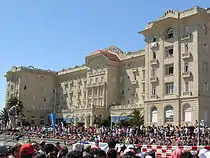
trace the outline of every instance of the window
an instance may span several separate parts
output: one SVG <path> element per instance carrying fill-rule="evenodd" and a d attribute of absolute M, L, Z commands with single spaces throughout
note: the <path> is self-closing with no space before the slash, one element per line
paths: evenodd
<path fill-rule="evenodd" d="M 97 85 L 98 81 L 98 78 L 95 78 L 95 82 Z"/>
<path fill-rule="evenodd" d="M 88 89 L 88 95 L 91 96 L 92 94 L 92 89 Z"/>
<path fill-rule="evenodd" d="M 100 106 L 104 105 L 102 104 L 103 102 L 101 98 L 98 100 Z"/>
<path fill-rule="evenodd" d="M 151 111 L 151 122 L 158 122 L 158 112 L 156 107 L 153 107 Z"/>
<path fill-rule="evenodd" d="M 90 99 L 88 99 L 88 105 L 91 105 L 92 104 L 92 100 Z"/>
<path fill-rule="evenodd" d="M 166 83 L 165 86 L 166 90 L 166 94 L 173 94 L 174 92 L 174 83 L 172 82 L 170 83 Z"/>
<path fill-rule="evenodd" d="M 173 75 L 174 73 L 174 64 L 167 64 L 169 65 L 165 65 L 165 75 Z"/>
<path fill-rule="evenodd" d="M 203 68 L 205 73 L 208 73 L 208 63 L 204 63 Z"/>
<path fill-rule="evenodd" d="M 156 70 L 157 69 L 153 68 L 151 70 L 151 77 L 155 77 L 156 75 Z"/>
<path fill-rule="evenodd" d="M 189 32 L 189 28 L 190 27 L 186 26 L 184 28 L 184 35 L 187 35 Z"/>
<path fill-rule="evenodd" d="M 169 28 L 166 33 L 166 39 L 169 39 L 174 37 L 174 32 L 173 28 Z"/>
<path fill-rule="evenodd" d="M 185 52 L 188 52 L 188 43 L 185 43 Z"/>
<path fill-rule="evenodd" d="M 155 37 L 153 37 L 153 42 L 156 42 L 157 40 L 157 38 Z"/>
<path fill-rule="evenodd" d="M 208 83 L 207 80 L 204 84 L 204 92 L 206 92 L 207 94 L 208 90 Z"/>
<path fill-rule="evenodd" d="M 122 95 L 123 96 L 124 96 L 124 92 L 123 89 L 121 93 Z"/>
<path fill-rule="evenodd" d="M 84 98 L 86 98 L 86 91 L 84 91 L 83 94 L 84 94 Z"/>
<path fill-rule="evenodd" d="M 206 35 L 208 34 L 208 29 L 206 25 L 204 23 L 203 27 L 205 36 Z"/>
<path fill-rule="evenodd" d="M 168 123 L 173 122 L 173 107 L 171 105 L 167 105 L 165 108 L 165 122 Z"/>
<path fill-rule="evenodd" d="M 91 85 L 93 80 L 91 79 L 90 79 L 90 83 Z"/>
<path fill-rule="evenodd" d="M 44 96 L 44 101 L 45 103 L 46 99 Z"/>
<path fill-rule="evenodd" d="M 103 93 L 103 88 L 101 86 L 99 89 L 99 95 L 102 95 Z"/>
<path fill-rule="evenodd" d="M 169 46 L 171 47 L 166 47 L 165 50 L 165 57 L 173 57 L 173 46 Z"/>
<path fill-rule="evenodd" d="M 14 86 L 12 84 L 11 86 L 11 91 L 15 90 L 14 89 Z"/>
<path fill-rule="evenodd" d="M 97 88 L 94 88 L 93 91 L 93 95 L 96 96 L 97 94 Z"/>
<path fill-rule="evenodd" d="M 153 59 L 156 59 L 156 52 L 153 52 Z"/>
<path fill-rule="evenodd" d="M 93 101 L 93 105 L 97 105 L 97 99 L 94 99 Z"/>
<path fill-rule="evenodd" d="M 136 82 L 136 73 L 132 74 L 134 75 L 134 79 Z"/>
<path fill-rule="evenodd" d="M 190 63 L 186 62 L 184 64 L 184 72 L 189 72 L 189 64 Z"/>
<path fill-rule="evenodd" d="M 141 91 L 145 92 L 145 84 L 142 84 L 142 88 L 143 90 Z"/>
<path fill-rule="evenodd" d="M 186 104 L 183 108 L 184 112 L 183 110 L 184 114 L 184 118 L 183 116 L 185 122 L 191 122 L 192 118 L 191 120 L 192 116 L 191 118 L 191 109 L 190 105 Z"/>
<path fill-rule="evenodd" d="M 189 92 L 189 82 L 185 82 L 185 92 Z"/>
<path fill-rule="evenodd" d="M 143 80 L 145 80 L 145 71 L 143 70 L 142 72 Z"/>
<path fill-rule="evenodd" d="M 156 86 L 152 86 L 152 96 L 156 95 Z"/>
<path fill-rule="evenodd" d="M 26 90 L 26 84 L 24 87 L 24 90 Z"/>
<path fill-rule="evenodd" d="M 44 117 L 42 115 L 40 118 L 40 125 L 44 125 L 45 123 Z"/>

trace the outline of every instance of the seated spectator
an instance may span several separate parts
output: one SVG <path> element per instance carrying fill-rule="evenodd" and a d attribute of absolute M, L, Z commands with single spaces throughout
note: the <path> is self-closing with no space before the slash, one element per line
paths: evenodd
<path fill-rule="evenodd" d="M 117 151 L 115 150 L 116 149 L 110 148 L 107 153 L 107 157 L 110 158 L 117 158 Z"/>
<path fill-rule="evenodd" d="M 81 144 L 77 143 L 73 145 L 73 149 L 74 151 L 78 151 L 83 152 L 83 149 Z"/>
<path fill-rule="evenodd" d="M 62 158 L 66 156 L 68 152 L 68 148 L 66 147 L 61 147 L 61 149 L 58 154 L 58 158 Z"/>
<path fill-rule="evenodd" d="M 11 156 L 10 154 L 9 158 L 20 158 L 20 152 L 21 144 L 17 143 L 19 144 L 14 145 L 11 149 Z"/>
<path fill-rule="evenodd" d="M 182 153 L 180 158 L 193 158 L 193 155 L 189 152 L 184 152 Z"/>
<path fill-rule="evenodd" d="M 171 158 L 180 158 L 182 153 L 182 151 L 178 149 L 176 151 L 175 149 L 172 153 L 172 154 Z"/>
<path fill-rule="evenodd" d="M 144 156 L 144 158 L 155 158 L 156 156 L 155 157 L 155 152 L 151 151 L 149 152 L 147 152 Z"/>
<path fill-rule="evenodd" d="M 82 152 L 81 152 L 77 150 L 74 150 L 70 152 L 66 155 L 66 158 L 82 158 Z"/>
<path fill-rule="evenodd" d="M 84 147 L 83 157 L 86 155 L 90 155 L 91 147 L 91 145 L 89 144 L 85 144 Z"/>
<path fill-rule="evenodd" d="M 6 146 L 4 145 L 0 145 L 0 158 L 7 158 L 8 156 L 8 150 Z"/>
<path fill-rule="evenodd" d="M 38 153 L 32 158 L 46 158 L 46 155 L 42 153 Z"/>
<path fill-rule="evenodd" d="M 107 156 L 105 152 L 106 151 L 100 150 L 97 152 L 96 158 L 106 158 Z"/>
<path fill-rule="evenodd" d="M 20 157 L 23 158 L 32 158 L 34 153 L 36 152 L 34 148 L 31 144 L 25 144 L 21 146 L 20 151 Z"/>

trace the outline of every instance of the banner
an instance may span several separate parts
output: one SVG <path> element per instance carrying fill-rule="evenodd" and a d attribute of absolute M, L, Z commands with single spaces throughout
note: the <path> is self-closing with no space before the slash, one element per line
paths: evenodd
<path fill-rule="evenodd" d="M 49 116 L 52 129 L 54 130 L 55 125 L 54 122 L 54 118 L 55 118 L 53 113 L 52 112 Z"/>

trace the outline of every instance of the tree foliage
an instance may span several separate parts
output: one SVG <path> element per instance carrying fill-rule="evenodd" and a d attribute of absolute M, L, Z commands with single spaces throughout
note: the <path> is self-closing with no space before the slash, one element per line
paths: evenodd
<path fill-rule="evenodd" d="M 4 109 L 0 111 L 0 120 L 1 120 L 4 122 L 5 128 L 8 122 L 9 122 L 9 118 L 8 113 L 6 108 L 2 108 Z"/>
<path fill-rule="evenodd" d="M 140 126 L 144 124 L 144 118 L 143 111 L 140 109 L 133 109 L 132 113 L 128 116 L 131 117 L 129 119 L 129 123 L 133 126 L 138 126 L 140 129 Z"/>

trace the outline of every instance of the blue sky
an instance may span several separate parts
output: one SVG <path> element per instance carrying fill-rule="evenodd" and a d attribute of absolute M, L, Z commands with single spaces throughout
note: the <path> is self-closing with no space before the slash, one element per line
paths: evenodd
<path fill-rule="evenodd" d="M 20 66 L 20 65 L 27 66 L 32 65 L 39 68 L 57 70 L 83 64 L 85 56 L 96 49 L 102 49 L 110 45 L 116 45 L 124 51 L 133 51 L 144 48 L 144 40 L 142 36 L 138 35 L 137 31 L 144 29 L 147 22 L 154 20 L 163 15 L 166 10 L 170 9 L 183 10 L 194 6 L 198 6 L 206 8 L 210 6 L 210 0 L 177 0 L 173 1 L 163 0 L 156 1 L 136 0 L 53 0 L 1 0 L 0 3 L 0 110 L 5 104 L 5 89 L 6 84 L 4 75 L 13 65 Z"/>

